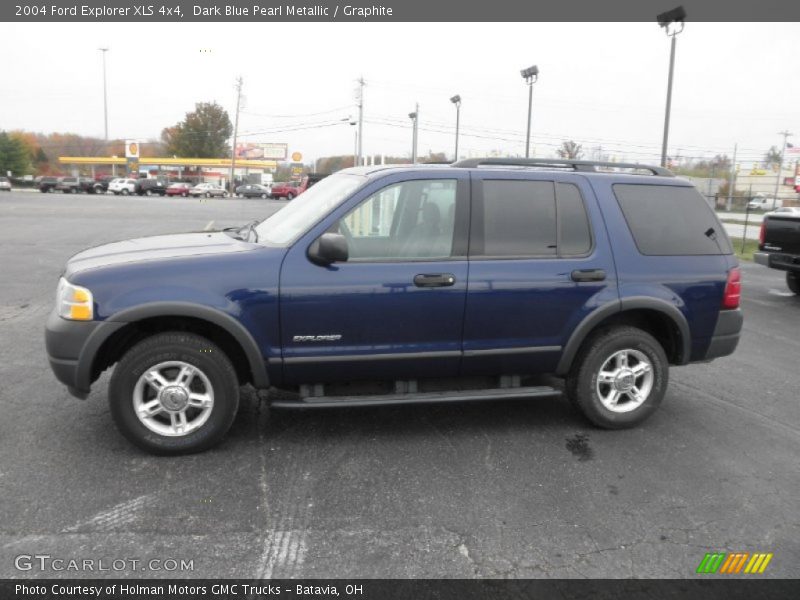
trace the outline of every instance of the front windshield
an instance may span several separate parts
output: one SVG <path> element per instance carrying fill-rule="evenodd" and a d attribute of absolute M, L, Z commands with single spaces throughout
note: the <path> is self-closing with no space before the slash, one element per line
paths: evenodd
<path fill-rule="evenodd" d="M 298 196 L 286 206 L 259 224 L 256 228 L 259 241 L 271 244 L 284 246 L 290 244 L 344 200 L 348 195 L 365 182 L 365 177 L 348 174 L 338 174 L 327 177 L 308 190 Z"/>

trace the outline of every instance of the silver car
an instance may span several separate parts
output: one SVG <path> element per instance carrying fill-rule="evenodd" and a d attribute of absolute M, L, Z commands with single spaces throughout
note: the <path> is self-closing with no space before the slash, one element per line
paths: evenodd
<path fill-rule="evenodd" d="M 11 185 L 10 180 L 6 177 L 0 177 L 0 191 L 6 191 L 10 192 L 11 190 Z"/>
<path fill-rule="evenodd" d="M 189 194 L 195 197 L 200 197 L 202 196 L 208 198 L 213 196 L 216 197 L 227 197 L 227 192 L 221 187 L 215 184 L 207 183 L 202 183 L 193 187 L 189 192 Z"/>

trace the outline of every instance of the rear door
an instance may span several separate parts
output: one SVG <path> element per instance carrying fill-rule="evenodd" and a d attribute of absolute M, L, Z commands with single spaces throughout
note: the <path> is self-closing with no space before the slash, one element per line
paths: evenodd
<path fill-rule="evenodd" d="M 580 321 L 597 306 L 617 298 L 616 273 L 605 230 L 597 203 L 591 188 L 581 175 L 537 172 L 493 172 L 487 169 L 472 171 L 472 218 L 469 255 L 470 271 L 465 318 L 462 372 L 466 374 L 515 374 L 553 371 L 569 336 Z"/>

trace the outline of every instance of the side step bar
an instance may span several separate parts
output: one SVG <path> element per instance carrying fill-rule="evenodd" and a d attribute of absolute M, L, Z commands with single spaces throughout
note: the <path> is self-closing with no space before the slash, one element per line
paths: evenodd
<path fill-rule="evenodd" d="M 340 407 L 365 407 L 410 404 L 417 404 L 493 400 L 515 399 L 556 396 L 561 394 L 560 390 L 547 386 L 531 386 L 529 387 L 501 388 L 457 391 L 408 393 L 375 395 L 331 396 L 308 397 L 297 400 L 276 400 L 271 402 L 270 406 L 276 408 L 317 408 Z"/>

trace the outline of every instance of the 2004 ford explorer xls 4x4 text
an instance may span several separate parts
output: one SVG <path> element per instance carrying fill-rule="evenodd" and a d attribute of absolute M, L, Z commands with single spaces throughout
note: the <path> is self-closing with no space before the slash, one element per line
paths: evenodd
<path fill-rule="evenodd" d="M 47 323 L 46 344 L 52 370 L 74 395 L 84 398 L 101 372 L 114 366 L 108 393 L 112 418 L 125 436 L 146 451 L 165 454 L 199 451 L 219 443 L 236 415 L 241 384 L 284 390 L 270 396 L 272 408 L 302 408 L 541 397 L 560 393 L 553 387 L 529 384 L 530 375 L 549 374 L 565 378 L 566 395 L 591 422 L 605 428 L 625 428 L 641 422 L 655 411 L 666 392 L 669 366 L 709 360 L 733 353 L 743 321 L 739 307 L 740 275 L 728 238 L 711 209 L 691 184 L 658 167 L 564 160 L 472 159 L 450 165 L 380 166 L 348 169 L 328 177 L 265 220 L 235 230 L 151 237 L 115 243 L 80 252 L 69 261 L 58 285 L 56 306 Z"/>

